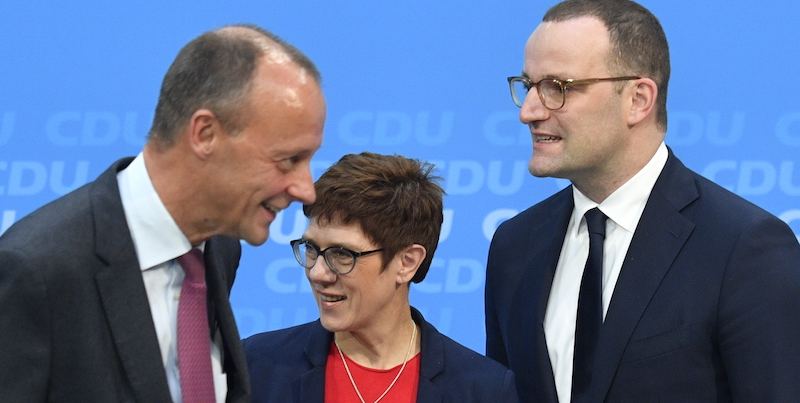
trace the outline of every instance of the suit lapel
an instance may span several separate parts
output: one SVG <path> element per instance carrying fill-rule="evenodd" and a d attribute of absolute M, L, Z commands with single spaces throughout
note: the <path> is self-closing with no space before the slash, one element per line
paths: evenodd
<path fill-rule="evenodd" d="M 532 282 L 532 287 L 527 290 L 521 290 L 520 297 L 526 291 L 535 290 L 536 302 L 535 321 L 540 325 L 542 338 L 544 335 L 543 325 L 553 279 L 573 207 L 572 194 L 568 192 L 563 194 L 563 200 L 559 201 L 548 220 L 543 220 L 539 226 L 531 226 L 529 238 L 526 242 L 529 247 L 533 249 L 533 253 L 529 253 L 530 261 L 525 262 L 525 267 L 532 267 L 536 271 L 525 277 L 538 282 Z"/>
<path fill-rule="evenodd" d="M 309 371 L 300 378 L 299 393 L 297 402 L 312 403 L 322 403 L 324 400 L 325 371 L 326 367 L 328 350 L 333 340 L 333 333 L 329 332 L 322 327 L 321 322 L 317 319 L 309 333 L 304 352 L 305 356 L 308 361 L 310 367 Z"/>
<path fill-rule="evenodd" d="M 118 354 L 137 401 L 167 401 L 171 399 L 161 355 L 138 260 L 128 230 L 119 194 L 116 178 L 116 173 L 130 163 L 130 159 L 119 161 L 99 177 L 92 186 L 92 210 L 94 218 L 96 255 L 107 266 L 95 276 L 98 290 Z"/>
<path fill-rule="evenodd" d="M 685 206 L 698 197 L 695 185 L 688 171 L 670 152 L 669 159 L 656 183 L 641 217 L 624 261 L 611 301 L 601 333 L 593 372 L 595 377 L 592 383 L 591 401 L 603 401 L 608 392 L 625 349 L 639 321 L 675 258 L 694 229 L 694 224 L 679 213 Z"/>
<path fill-rule="evenodd" d="M 412 320 L 420 327 L 421 347 L 420 364 L 420 374 L 418 382 L 417 402 L 432 402 L 430 403 L 442 402 L 444 398 L 441 389 L 432 381 L 445 370 L 444 365 L 445 359 L 443 342 L 437 330 L 425 320 L 421 313 L 416 309 L 412 307 L 411 310 Z"/>
<path fill-rule="evenodd" d="M 537 253 L 533 256 L 545 256 L 545 264 L 541 266 L 544 272 L 534 274 L 533 278 L 542 278 L 542 283 L 538 285 L 537 299 L 536 338 L 537 351 L 541 352 L 536 361 L 539 373 L 546 375 L 539 378 L 543 381 L 539 386 L 539 395 L 542 401 L 551 402 L 557 402 L 557 393 L 555 381 L 547 347 L 544 329 L 544 322 L 552 284 L 574 204 L 571 186 L 562 191 L 562 197 L 567 198 L 559 203 L 559 208 L 555 209 L 552 217 L 553 223 L 546 226 L 546 230 L 537 234 L 537 239 L 552 239 L 551 244 L 543 245 L 549 249 L 543 254 Z"/>
<path fill-rule="evenodd" d="M 304 351 L 305 356 L 308 361 L 310 368 L 300 379 L 299 402 L 322 403 L 324 399 L 325 372 L 327 361 L 328 350 L 333 340 L 333 334 L 324 329 L 318 319 L 310 330 Z M 443 398 L 441 391 L 431 380 L 444 371 L 444 348 L 440 337 L 437 337 L 438 333 L 422 316 L 416 309 L 411 308 L 413 320 L 421 327 L 420 336 L 422 340 L 422 349 L 426 353 L 421 355 L 420 372 L 417 401 L 424 402 L 441 402 Z"/>
<path fill-rule="evenodd" d="M 516 358 L 521 362 L 534 362 L 537 384 L 528 387 L 536 392 L 539 402 L 557 402 L 556 386 L 547 346 L 544 329 L 544 321 L 552 283 L 574 204 L 571 185 L 550 199 L 543 210 L 552 212 L 548 217 L 537 216 L 536 221 L 532 221 L 528 230 L 522 237 L 518 247 L 527 248 L 523 256 L 525 260 L 521 271 L 524 275 L 518 279 L 520 286 L 516 288 L 511 305 L 516 311 L 511 317 L 517 318 L 517 331 L 509 335 L 510 340 L 509 345 L 524 346 L 531 345 L 531 336 L 534 346 L 512 354 L 521 353 L 522 357 Z"/>
<path fill-rule="evenodd" d="M 250 392 L 249 378 L 240 338 L 229 300 L 229 290 L 233 282 L 233 276 L 239 260 L 239 246 L 237 240 L 225 237 L 214 237 L 207 241 L 204 254 L 206 269 L 206 277 L 209 294 L 209 321 L 212 334 L 219 328 L 222 339 L 224 355 L 224 369 L 228 377 L 229 397 L 236 396 L 249 396 Z"/>

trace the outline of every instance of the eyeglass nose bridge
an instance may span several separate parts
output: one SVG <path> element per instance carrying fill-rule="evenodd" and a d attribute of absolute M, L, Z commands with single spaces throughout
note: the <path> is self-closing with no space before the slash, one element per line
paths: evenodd
<path fill-rule="evenodd" d="M 530 82 L 529 93 L 535 86 L 535 91 L 542 106 L 549 111 L 557 110 L 562 108 L 565 102 L 564 87 L 562 82 L 556 79 L 543 79 L 537 82 Z M 551 85 L 554 88 L 550 88 Z M 526 100 L 528 94 L 526 94 Z"/>
<path fill-rule="evenodd" d="M 311 245 L 299 239 L 290 242 L 292 249 L 293 254 L 298 264 L 308 270 L 312 270 L 317 263 L 321 254 L 320 251 L 315 248 Z M 314 251 L 315 256 L 310 266 L 304 263 L 308 261 L 308 257 L 307 250 L 310 249 Z M 326 260 L 325 264 L 330 270 L 330 266 Z M 306 250 L 301 250 L 301 247 L 305 249 Z"/>
<path fill-rule="evenodd" d="M 556 79 L 543 79 L 535 84 L 537 93 L 542 103 L 542 106 L 548 110 L 553 111 L 561 109 L 564 105 L 566 101 L 566 91 L 564 83 L 560 80 Z M 546 85 L 544 89 L 542 89 L 542 85 Z M 553 86 L 552 90 L 549 86 Z"/>
<path fill-rule="evenodd" d="M 310 266 L 302 263 L 300 256 L 296 254 L 296 258 L 301 265 L 305 268 L 310 271 L 314 269 L 314 268 L 320 261 L 324 261 L 325 268 L 322 269 L 327 272 L 331 272 L 337 275 L 343 274 L 333 267 L 333 265 L 328 261 L 327 254 L 328 250 L 323 251 L 319 251 L 314 248 L 315 256 Z M 312 246 L 306 245 L 306 248 L 313 248 Z"/>
<path fill-rule="evenodd" d="M 302 259 L 300 251 L 295 252 L 295 256 L 298 261 L 302 266 L 308 270 L 312 270 L 317 264 L 320 260 L 324 261 L 325 268 L 329 271 L 337 275 L 343 275 L 349 273 L 349 271 L 343 272 L 335 268 L 328 257 L 328 253 L 332 250 L 329 248 L 323 251 L 319 250 L 310 244 L 306 244 L 305 248 L 309 248 L 313 250 L 315 256 L 313 260 L 313 263 L 309 266 L 302 263 Z"/>
<path fill-rule="evenodd" d="M 312 270 L 320 261 L 324 262 L 324 264 L 328 270 L 335 271 L 331 269 L 329 262 L 325 259 L 324 254 L 318 253 L 320 252 L 315 251 L 315 256 L 313 259 L 313 264 L 312 262 L 310 266 L 305 266 L 307 269 Z M 310 259 L 307 259 L 307 263 L 308 261 Z"/>
<path fill-rule="evenodd" d="M 313 263 L 310 267 L 306 267 L 309 271 L 313 270 L 316 265 L 321 261 L 323 261 L 325 267 L 321 269 L 327 273 L 332 273 L 335 275 L 341 275 L 342 273 L 335 269 L 328 260 L 325 253 L 321 253 L 317 252 L 316 257 Z"/>
<path fill-rule="evenodd" d="M 543 90 L 542 88 L 542 84 L 550 80 L 542 80 L 538 82 L 532 83 L 530 89 L 529 87 L 528 93 L 523 101 L 523 106 L 531 92 L 535 92 L 538 100 L 541 104 L 541 107 L 546 110 L 549 111 L 560 109 L 560 106 L 556 108 L 551 107 L 553 103 L 558 104 L 558 101 L 549 98 L 551 97 L 546 94 L 547 89 Z"/>
<path fill-rule="evenodd" d="M 531 92 L 536 92 L 538 98 L 544 108 L 548 110 L 558 110 L 565 104 L 564 90 L 564 86 L 561 81 L 554 79 L 545 79 L 535 82 L 526 77 L 517 76 L 515 77 L 508 77 L 512 99 L 518 107 L 523 108 L 527 99 Z M 542 88 L 542 84 L 556 86 L 559 90 L 556 92 L 560 95 L 553 95 L 549 97 L 545 94 L 548 90 Z M 520 96 L 520 91 L 524 91 L 524 96 Z M 524 90 L 518 86 L 524 87 Z M 557 107 L 552 107 L 557 104 Z"/>
<path fill-rule="evenodd" d="M 552 109 L 547 106 L 547 100 L 545 96 L 540 89 L 539 82 L 534 83 L 532 82 L 527 85 L 526 84 L 527 92 L 521 102 L 520 109 L 524 106 L 527 101 L 529 96 L 531 96 L 531 92 L 536 94 L 536 98 L 540 102 L 542 107 L 548 110 Z"/>

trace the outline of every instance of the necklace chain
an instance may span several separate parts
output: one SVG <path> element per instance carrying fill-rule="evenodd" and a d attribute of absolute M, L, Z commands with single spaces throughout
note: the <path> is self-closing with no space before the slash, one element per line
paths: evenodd
<path fill-rule="evenodd" d="M 390 390 L 398 380 L 402 373 L 407 363 L 414 343 L 416 332 L 416 323 L 413 328 L 411 340 L 403 363 L 400 370 L 394 379 L 385 391 L 376 399 L 374 403 L 378 403 Z M 334 342 L 345 368 L 347 374 L 353 387 L 361 402 L 366 403 L 356 384 L 343 354 L 337 342 L 334 337 Z"/>

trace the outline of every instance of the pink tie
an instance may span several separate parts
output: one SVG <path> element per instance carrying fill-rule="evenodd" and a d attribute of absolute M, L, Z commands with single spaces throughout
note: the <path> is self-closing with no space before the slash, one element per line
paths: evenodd
<path fill-rule="evenodd" d="M 211 364 L 210 337 L 206 296 L 205 269 L 202 252 L 198 249 L 194 249 L 177 259 L 183 268 L 185 275 L 179 301 L 177 329 L 178 337 L 178 358 L 182 399 L 184 403 L 205 402 L 216 402 Z"/>

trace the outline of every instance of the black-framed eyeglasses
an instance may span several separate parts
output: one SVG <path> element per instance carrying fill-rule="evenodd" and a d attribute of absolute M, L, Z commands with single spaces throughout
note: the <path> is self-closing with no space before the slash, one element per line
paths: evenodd
<path fill-rule="evenodd" d="M 568 87 L 576 85 L 584 85 L 608 81 L 622 81 L 639 79 L 642 77 L 630 76 L 602 78 L 578 79 L 568 79 L 564 80 L 553 78 L 545 78 L 535 83 L 527 77 L 521 76 L 513 76 L 508 78 L 512 98 L 514 102 L 518 107 L 522 107 L 531 87 L 536 87 L 540 100 L 545 107 L 550 110 L 556 110 L 560 109 L 564 106 L 566 99 L 566 94 Z"/>
<path fill-rule="evenodd" d="M 322 255 L 328 267 L 336 273 L 342 275 L 347 274 L 353 270 L 357 258 L 377 252 L 383 251 L 383 248 L 361 252 L 357 252 L 341 246 L 331 246 L 321 251 L 318 246 L 304 239 L 297 239 L 290 242 L 295 257 L 299 264 L 308 270 L 313 267 L 317 261 L 318 257 Z"/>

